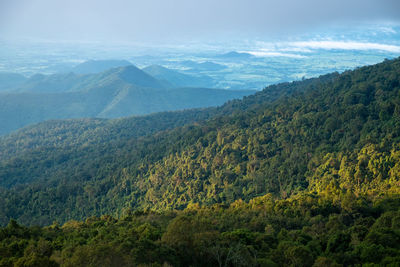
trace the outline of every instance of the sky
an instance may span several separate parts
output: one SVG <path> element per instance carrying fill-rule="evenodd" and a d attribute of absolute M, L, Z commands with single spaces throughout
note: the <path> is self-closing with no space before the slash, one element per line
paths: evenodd
<path fill-rule="evenodd" d="M 119 41 L 146 42 L 158 42 L 170 40 L 185 40 L 207 38 L 225 38 L 231 36 L 245 36 L 250 38 L 257 36 L 282 36 L 300 32 L 306 32 L 311 29 L 334 25 L 345 25 L 352 26 L 364 23 L 400 23 L 400 0 L 394 0 L 213 0 L 61 0 L 0 0 L 0 36 L 4 38 L 34 38 L 52 40 Z"/>

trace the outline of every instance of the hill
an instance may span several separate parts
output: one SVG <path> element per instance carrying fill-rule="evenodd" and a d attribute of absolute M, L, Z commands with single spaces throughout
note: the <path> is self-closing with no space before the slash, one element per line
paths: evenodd
<path fill-rule="evenodd" d="M 205 76 L 201 76 L 199 77 L 191 75 L 184 74 L 177 71 L 171 70 L 166 68 L 159 65 L 152 65 L 142 69 L 147 73 L 161 81 L 166 81 L 164 82 L 172 87 L 213 87 L 214 83 L 211 77 Z"/>
<path fill-rule="evenodd" d="M 121 265 L 158 264 L 206 266 L 214 265 L 247 266 L 359 266 L 363 264 L 396 265 L 400 256 L 399 212 L 400 134 L 400 58 L 340 74 L 335 73 L 307 80 L 270 86 L 252 96 L 230 102 L 218 108 L 163 114 L 156 117 L 121 119 L 117 121 L 66 121 L 36 126 L 0 139 L 1 147 L 0 172 L 1 189 L 0 216 L 2 224 L 10 223 L 1 229 L 3 254 L 9 262 L 39 260 L 71 266 L 82 266 L 90 264 Z M 146 128 L 140 133 L 126 134 L 138 128 L 137 119 L 155 124 L 175 115 L 179 122 L 172 129 L 164 126 Z M 19 226 L 12 218 L 26 224 L 53 225 L 41 228 Z M 16 239 L 21 246 L 11 246 Z M 66 222 L 62 227 L 54 221 Z"/>
<path fill-rule="evenodd" d="M 165 83 L 158 80 L 132 65 L 124 67 L 111 69 L 101 73 L 85 75 L 78 75 L 73 73 L 65 74 L 57 74 L 48 76 L 42 75 L 35 75 L 18 87 L 15 92 L 2 93 L 0 99 L 0 134 L 5 134 L 30 124 L 52 119 L 81 118 L 95 117 L 110 118 L 135 115 L 141 115 L 158 112 L 219 105 L 230 99 L 239 98 L 252 93 L 252 91 L 234 91 L 197 88 L 166 88 Z"/>
<path fill-rule="evenodd" d="M 117 81 L 121 81 L 127 83 L 139 86 L 155 88 L 160 89 L 166 86 L 155 78 L 147 74 L 131 64 L 129 66 L 112 68 L 102 72 L 93 74 L 76 74 L 72 72 L 68 73 L 48 75 L 38 74 L 35 75 L 26 80 L 23 84 L 20 85 L 15 89 L 19 92 L 53 93 L 64 92 L 91 91 L 105 84 L 109 85 Z"/>
<path fill-rule="evenodd" d="M 179 63 L 183 65 L 183 66 L 191 68 L 192 70 L 199 71 L 218 71 L 222 70 L 226 68 L 224 65 L 213 62 L 208 61 L 202 62 L 198 62 L 190 60 L 186 60 Z"/>
<path fill-rule="evenodd" d="M 0 92 L 5 91 L 11 91 L 13 90 L 21 84 L 25 82 L 27 78 L 25 76 L 15 73 L 0 72 Z"/>
<path fill-rule="evenodd" d="M 254 56 L 248 53 L 242 52 L 230 51 L 232 52 L 225 53 L 217 56 L 217 57 L 226 59 L 235 60 L 247 60 L 253 57 L 255 57 Z"/>
<path fill-rule="evenodd" d="M 56 93 L 61 92 L 76 91 L 80 89 L 86 80 L 89 76 L 78 75 L 71 72 L 70 73 L 60 74 L 46 75 L 40 74 L 36 74 L 27 79 L 14 88 L 14 91 L 18 92 L 45 93 Z"/>
<path fill-rule="evenodd" d="M 90 74 L 102 72 L 112 68 L 123 67 L 132 65 L 129 61 L 123 60 L 90 60 L 79 64 L 70 70 L 73 72 L 77 74 Z"/>
<path fill-rule="evenodd" d="M 7 192 L 26 197 L 30 194 L 52 194 L 53 189 L 59 192 L 76 192 L 71 195 L 59 195 L 51 205 L 69 207 L 69 213 L 53 210 L 43 218 L 56 218 L 61 220 L 98 215 L 105 212 L 116 214 L 124 208 L 149 208 L 153 209 L 182 208 L 192 202 L 203 204 L 229 203 L 237 199 L 248 200 L 261 194 L 271 193 L 277 196 L 286 197 L 307 188 L 317 168 L 323 163 L 327 156 L 336 160 L 344 155 L 350 160 L 371 144 L 377 147 L 370 153 L 389 153 L 398 140 L 397 94 L 397 73 L 399 64 L 398 60 L 345 73 L 338 76 L 334 74 L 312 80 L 272 86 L 257 94 L 228 104 L 219 109 L 224 114 L 197 125 L 190 125 L 142 138 L 120 139 L 116 134 L 102 140 L 117 140 L 99 145 L 72 146 L 54 150 L 55 144 L 28 150 L 14 158 L 11 153 L 2 163 L 0 171 L 3 185 L 31 184 L 39 187 L 26 193 L 27 187 L 12 186 Z M 24 209 L 10 214 L 21 216 L 34 217 L 35 209 Z M 78 200 L 84 198 L 86 203 L 78 210 L 74 208 Z M 379 148 L 389 136 L 391 141 L 385 148 Z M 59 190 L 59 186 L 66 186 L 71 189 Z M 18 137 L 19 143 L 26 138 L 22 135 Z M 276 101 L 270 96 L 274 93 L 278 95 Z M 386 169 L 383 177 L 390 177 Z M 85 191 L 86 186 L 94 191 Z M 31 195 L 29 199 L 38 199 Z"/>

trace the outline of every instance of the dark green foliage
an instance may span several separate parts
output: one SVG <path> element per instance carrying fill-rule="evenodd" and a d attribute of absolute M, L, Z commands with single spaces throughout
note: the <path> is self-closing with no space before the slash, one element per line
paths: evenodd
<path fill-rule="evenodd" d="M 0 222 L 5 226 L 0 232 L 2 264 L 8 266 L 19 263 L 77 266 L 120 265 L 183 266 L 355 266 L 379 264 L 397 266 L 400 255 L 400 186 L 400 59 L 339 74 L 333 74 L 314 79 L 271 86 L 252 96 L 230 102 L 219 108 L 173 113 L 162 113 L 147 117 L 116 120 L 78 120 L 45 123 L 3 138 L 0 143 L 0 172 Z M 47 227 L 23 227 L 10 218 L 29 225 L 49 225 L 54 219 L 65 224 L 60 228 L 57 223 Z"/>
<path fill-rule="evenodd" d="M 84 222 L 69 221 L 61 227 L 56 224 L 44 228 L 20 226 L 13 220 L 8 226 L 0 229 L 0 266 L 54 266 L 135 266 L 139 265 L 148 266 L 302 266 L 357 266 L 364 264 L 396 263 L 400 254 L 399 240 L 400 234 L 397 222 L 400 215 L 399 209 L 395 212 L 382 210 L 373 217 L 358 213 L 350 213 L 339 205 L 329 213 L 325 212 L 322 203 L 328 199 L 323 196 L 303 194 L 287 200 L 275 200 L 269 195 L 253 199 L 248 203 L 237 201 L 227 207 L 216 205 L 205 207 L 193 205 L 182 211 L 156 213 L 152 212 L 128 212 L 118 220 L 109 216 L 91 217 Z M 298 223 L 285 229 L 281 222 L 288 219 L 288 213 Z M 319 211 L 312 215 L 302 207 L 310 206 Z M 335 229 L 334 224 L 338 225 L 342 230 Z M 374 203 L 366 205 L 372 207 Z"/>

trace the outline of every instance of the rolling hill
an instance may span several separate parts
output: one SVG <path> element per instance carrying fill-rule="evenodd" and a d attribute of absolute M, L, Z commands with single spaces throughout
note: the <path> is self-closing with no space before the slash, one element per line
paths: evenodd
<path fill-rule="evenodd" d="M 89 91 L 101 86 L 105 84 L 109 85 L 118 80 L 127 83 L 145 87 L 157 88 L 158 89 L 165 88 L 165 85 L 161 82 L 132 65 L 108 69 L 102 72 L 93 74 L 76 74 L 72 72 L 68 73 L 57 74 L 49 75 L 37 74 L 29 78 L 25 82 L 14 89 L 15 91 L 22 92 L 51 93 L 66 92 Z"/>
<path fill-rule="evenodd" d="M 221 58 L 235 61 L 236 60 L 248 60 L 254 57 L 254 56 L 248 53 L 242 52 L 230 51 L 230 52 L 218 55 L 217 57 Z"/>
<path fill-rule="evenodd" d="M 0 92 L 5 91 L 11 91 L 26 81 L 27 79 L 26 77 L 20 74 L 14 73 L 0 72 Z"/>
<path fill-rule="evenodd" d="M 132 65 L 133 64 L 126 60 L 90 60 L 79 64 L 70 70 L 73 72 L 77 74 L 90 74 L 102 72 L 112 68 L 123 67 Z"/>
<path fill-rule="evenodd" d="M 222 70 L 226 68 L 224 65 L 209 61 L 202 62 L 198 62 L 191 60 L 187 60 L 179 62 L 181 65 L 189 68 L 194 71 L 218 71 Z"/>
<path fill-rule="evenodd" d="M 168 88 L 164 82 L 160 81 L 134 66 L 130 66 L 115 68 L 100 73 L 81 75 L 71 73 L 67 74 L 41 75 L 36 75 L 27 80 L 14 91 L 0 94 L 0 134 L 4 134 L 30 124 L 52 119 L 81 118 L 97 117 L 106 118 L 112 118 L 126 116 L 147 114 L 156 112 L 214 106 L 219 105 L 230 99 L 239 98 L 252 93 L 252 91 L 234 91 L 198 88 Z"/>
<path fill-rule="evenodd" d="M 184 74 L 177 71 L 171 70 L 166 68 L 159 65 L 152 65 L 147 67 L 142 69 L 142 70 L 161 81 L 165 81 L 171 87 L 213 87 L 214 83 L 213 79 L 207 76 L 201 76 L 199 77 L 191 75 Z"/>

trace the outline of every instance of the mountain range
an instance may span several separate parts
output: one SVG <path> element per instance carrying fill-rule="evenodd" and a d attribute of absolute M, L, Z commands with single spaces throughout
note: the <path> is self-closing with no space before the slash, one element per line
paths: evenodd
<path fill-rule="evenodd" d="M 234 91 L 180 86 L 189 84 L 190 77 L 170 70 L 163 69 L 162 81 L 130 64 L 126 66 L 114 68 L 101 72 L 89 74 L 77 74 L 72 72 L 62 74 L 46 75 L 38 74 L 14 84 L 15 87 L 0 94 L 0 134 L 4 134 L 30 124 L 51 119 L 80 118 L 96 117 L 105 118 L 111 118 L 134 115 L 142 115 L 156 112 L 214 106 L 219 105 L 230 99 L 239 98 L 252 93 L 254 91 Z M 92 66 L 110 66 L 109 63 L 92 61 L 76 69 L 88 69 Z M 123 63 L 113 61 L 112 64 Z"/>
<path fill-rule="evenodd" d="M 24 83 L 27 79 L 26 77 L 20 74 L 14 73 L 0 72 L 0 92 L 4 91 L 8 91 L 13 89 L 14 88 L 19 86 Z"/>
<path fill-rule="evenodd" d="M 207 76 L 201 75 L 203 76 L 197 76 L 184 74 L 173 70 L 171 70 L 159 65 L 152 65 L 142 69 L 145 72 L 161 81 L 164 81 L 168 86 L 173 87 L 213 87 L 214 83 L 213 79 Z"/>
<path fill-rule="evenodd" d="M 39 183 L 37 194 L 42 194 L 41 187 L 47 192 L 67 183 L 75 188 L 76 197 L 67 196 L 71 211 L 67 213 L 52 210 L 47 216 L 60 219 L 82 218 L 103 212 L 116 212 L 124 207 L 141 208 L 183 207 L 192 201 L 204 203 L 231 202 L 238 198 L 249 199 L 260 194 L 273 193 L 280 196 L 288 196 L 297 190 L 303 190 L 310 183 L 313 167 L 306 165 L 315 160 L 318 167 L 324 155 L 338 151 L 353 153 L 369 143 L 380 143 L 389 136 L 392 143 L 399 138 L 397 110 L 397 75 L 399 60 L 338 75 L 332 74 L 308 80 L 271 86 L 262 91 L 243 100 L 230 102 L 217 109 L 204 109 L 197 112 L 169 113 L 114 121 L 80 120 L 40 124 L 1 139 L 1 185 L 16 189 L 15 184 Z M 87 200 L 87 206 L 77 210 L 73 209 L 79 195 Z M 122 79 L 126 71 L 139 71 L 131 67 L 111 71 Z M 83 189 L 88 185 L 97 193 L 91 195 Z M 176 123 L 165 123 L 158 120 L 173 121 L 175 116 L 182 119 Z M 381 77 L 390 77 L 380 84 L 374 82 Z M 96 99 L 97 89 L 90 98 L 100 102 L 102 98 Z M 257 179 L 261 179 L 259 189 L 254 189 Z M 108 87 L 105 82 L 102 90 L 107 91 Z M 139 122 L 148 126 L 138 128 Z M 171 130 L 170 124 L 180 127 Z M 24 186 L 17 190 L 26 191 Z M 58 200 L 65 201 L 64 195 Z"/>
<path fill-rule="evenodd" d="M 90 74 L 102 72 L 107 70 L 113 68 L 123 67 L 132 65 L 132 63 L 126 60 L 88 60 L 77 65 L 70 70 L 72 72 L 78 74 Z"/>

